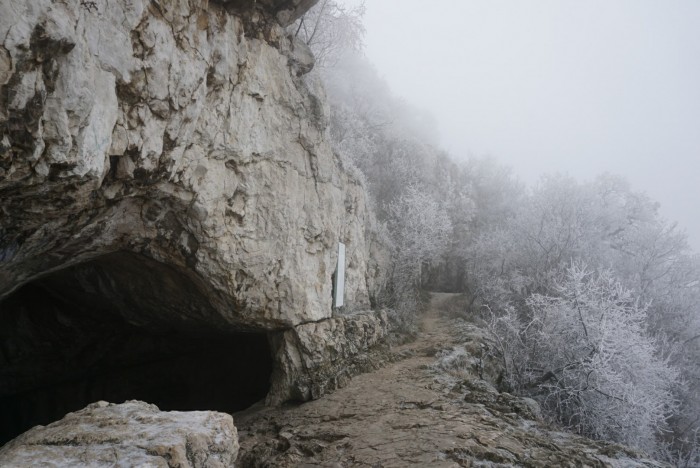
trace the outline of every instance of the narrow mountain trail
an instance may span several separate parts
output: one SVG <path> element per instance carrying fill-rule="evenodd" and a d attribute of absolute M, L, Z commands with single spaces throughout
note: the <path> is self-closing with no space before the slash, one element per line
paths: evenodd
<path fill-rule="evenodd" d="M 536 403 L 499 392 L 477 376 L 481 358 L 475 355 L 485 346 L 483 332 L 467 322 L 447 319 L 440 313 L 454 295 L 434 293 L 428 311 L 422 319 L 422 331 L 415 341 L 392 349 L 388 364 L 373 372 L 354 377 L 347 386 L 317 400 L 298 405 L 279 408 L 256 407 L 233 416 L 239 431 L 241 449 L 237 466 L 324 466 L 333 467 L 356 466 L 389 467 L 421 466 L 438 467 L 474 466 L 663 466 L 649 460 L 637 460 L 641 455 L 617 445 L 593 441 L 555 430 L 539 420 Z M 444 363 L 455 362 L 454 370 Z"/>

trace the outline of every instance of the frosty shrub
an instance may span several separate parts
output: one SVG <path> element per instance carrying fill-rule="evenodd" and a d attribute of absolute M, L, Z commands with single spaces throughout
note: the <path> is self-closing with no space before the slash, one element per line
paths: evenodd
<path fill-rule="evenodd" d="M 654 351 L 646 354 L 668 357 L 683 378 L 674 380 L 673 394 L 678 403 L 675 414 L 668 420 L 670 432 L 664 434 L 662 443 L 671 444 L 671 451 L 690 457 L 694 449 L 688 435 L 700 427 L 700 320 L 697 310 L 700 299 L 700 257 L 692 251 L 683 232 L 660 216 L 657 205 L 643 193 L 634 192 L 624 180 L 606 174 L 589 183 L 580 183 L 568 177 L 553 175 L 544 178 L 521 198 L 511 214 L 482 223 L 464 252 L 470 294 L 474 303 L 473 311 L 495 311 L 490 317 L 493 331 L 501 333 L 500 356 L 514 356 L 522 362 L 521 350 L 528 349 L 533 352 L 537 343 L 531 335 L 541 324 L 534 307 L 549 310 L 566 303 L 567 297 L 560 291 L 573 259 L 584 258 L 593 270 L 608 269 L 614 274 L 617 289 L 625 289 L 644 306 L 633 314 L 645 340 L 653 346 Z M 536 363 L 529 367 L 506 360 L 512 387 L 518 382 L 527 382 L 527 391 L 541 390 L 538 379 L 546 375 L 537 370 Z M 595 434 L 616 434 L 624 432 L 616 424 L 607 431 L 588 427 Z M 627 304 L 617 304 L 623 311 L 634 307 L 634 300 Z M 577 416 L 572 419 L 571 426 L 586 420 Z M 548 376 L 548 385 L 554 385 L 554 377 Z M 573 401 L 579 407 L 577 393 Z M 584 283 L 589 285 L 591 273 Z M 565 368 L 567 375 L 573 370 Z"/>
<path fill-rule="evenodd" d="M 523 392 L 533 393 L 558 421 L 577 432 L 591 437 L 621 442 L 655 453 L 657 437 L 666 429 L 666 421 L 674 408 L 672 390 L 678 379 L 678 372 L 658 355 L 656 346 L 645 330 L 646 307 L 640 305 L 624 287 L 607 271 L 594 273 L 582 262 L 573 262 L 555 288 L 557 295 L 532 294 L 527 300 L 528 313 L 518 317 L 514 310 L 492 321 L 492 328 L 500 338 L 501 348 L 512 385 Z"/>
<path fill-rule="evenodd" d="M 663 445 L 657 454 L 658 458 L 667 462 L 679 468 L 691 468 L 700 466 L 700 429 L 696 429 L 668 443 Z"/>
<path fill-rule="evenodd" d="M 457 376 L 464 376 L 468 375 L 470 370 L 473 366 L 473 359 L 463 347 L 453 347 L 453 348 L 442 350 L 436 355 L 437 361 L 434 365 L 434 368 L 438 370 L 445 371 Z"/>

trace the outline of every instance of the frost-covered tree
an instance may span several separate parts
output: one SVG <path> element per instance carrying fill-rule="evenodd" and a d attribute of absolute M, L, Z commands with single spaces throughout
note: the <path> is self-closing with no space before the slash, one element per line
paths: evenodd
<path fill-rule="evenodd" d="M 436 259 L 445 249 L 449 244 L 451 232 L 451 222 L 443 206 L 431 196 L 416 186 L 411 185 L 405 188 L 403 196 L 388 204 L 386 211 L 388 215 L 388 226 L 394 234 L 395 243 L 405 256 L 417 267 L 421 264 Z"/>
<path fill-rule="evenodd" d="M 525 194 L 525 190 L 523 185 L 512 172 L 511 168 L 501 164 L 493 157 L 471 157 L 464 164 L 465 177 L 471 188 L 471 195 L 475 210 L 472 220 L 472 231 L 476 234 L 485 231 L 491 231 L 508 223 L 516 214 L 522 204 L 522 200 Z"/>
<path fill-rule="evenodd" d="M 561 176 L 546 176 L 536 187 L 512 200 L 509 211 L 503 208 L 497 211 L 504 214 L 499 218 L 481 222 L 472 241 L 466 246 L 464 255 L 467 260 L 470 281 L 469 288 L 475 302 L 489 304 L 496 310 L 503 308 L 509 303 L 523 307 L 525 298 L 534 292 L 545 293 L 550 291 L 555 281 L 576 257 L 591 259 L 600 255 L 600 239 L 593 212 L 588 208 L 592 206 L 590 189 L 580 187 L 572 178 Z M 498 194 L 498 190 L 491 188 L 491 192 Z"/>
<path fill-rule="evenodd" d="M 304 41 L 311 49 L 314 54 L 317 67 L 323 68 L 335 65 L 341 56 L 349 51 L 359 51 L 362 47 L 365 30 L 362 21 L 365 9 L 363 3 L 352 7 L 345 6 L 333 0 L 322 0 L 289 27 L 290 32 Z"/>
<path fill-rule="evenodd" d="M 419 303 L 417 292 L 420 283 L 422 267 L 438 258 L 450 244 L 450 237 L 452 233 L 452 225 L 444 208 L 431 196 L 415 186 L 408 186 L 402 195 L 387 206 L 388 226 L 393 238 L 395 247 L 392 280 L 391 302 L 402 325 L 410 326 Z"/>
<path fill-rule="evenodd" d="M 646 331 L 646 308 L 607 271 L 593 272 L 581 260 L 572 264 L 557 281 L 553 295 L 532 294 L 527 300 L 528 311 L 524 314 L 503 316 L 495 322 L 499 333 L 511 338 L 511 347 L 508 351 L 511 385 L 533 395 L 564 425 L 582 434 L 601 439 L 617 441 L 653 452 L 657 449 L 657 438 L 667 427 L 666 423 L 675 406 L 672 391 L 678 380 L 678 371 L 660 356 L 655 342 Z"/>
<path fill-rule="evenodd" d="M 486 306 L 494 315 L 520 319 L 527 317 L 532 294 L 558 298 L 562 275 L 568 270 L 573 260 L 583 258 L 595 270 L 610 270 L 624 287 L 644 305 L 643 328 L 653 338 L 657 355 L 671 360 L 678 369 L 682 378 L 673 386 L 674 397 L 680 402 L 679 410 L 670 420 L 670 432 L 666 436 L 674 447 L 690 445 L 683 442 L 700 425 L 700 338 L 694 339 L 700 332 L 700 260 L 691 251 L 683 233 L 659 216 L 657 205 L 643 194 L 632 191 L 622 178 L 605 175 L 589 183 L 581 183 L 564 176 L 548 176 L 513 204 L 513 211 L 502 220 L 491 220 L 480 225 L 464 253 L 469 277 L 469 292 L 474 302 L 473 311 Z M 525 328 L 527 324 L 511 321 L 509 326 Z"/>

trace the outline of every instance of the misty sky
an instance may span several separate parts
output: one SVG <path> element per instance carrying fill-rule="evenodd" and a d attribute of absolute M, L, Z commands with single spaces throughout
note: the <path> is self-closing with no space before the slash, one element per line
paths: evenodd
<path fill-rule="evenodd" d="M 700 251 L 700 0 L 664 0 L 432 0 L 366 0 L 366 54 L 397 95 L 435 115 L 442 145 L 456 157 L 468 155 L 492 155 L 513 168 L 515 173 L 529 183 L 545 172 L 565 172 L 584 180 L 606 171 L 625 176 L 635 189 L 643 190 L 662 204 L 662 214 L 685 228 L 696 251 Z"/>

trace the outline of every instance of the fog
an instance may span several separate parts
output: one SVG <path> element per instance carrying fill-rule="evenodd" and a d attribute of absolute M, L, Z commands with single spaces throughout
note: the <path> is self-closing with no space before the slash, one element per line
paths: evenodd
<path fill-rule="evenodd" d="M 599 0 L 577 1 L 463 1 L 373 0 L 365 2 L 366 54 L 396 95 L 434 115 L 440 144 L 456 158 L 489 155 L 512 167 L 517 175 L 530 184 L 545 172 L 563 172 L 584 180 L 606 171 L 627 177 L 634 189 L 642 190 L 661 203 L 662 214 L 685 228 L 696 251 L 700 251 L 700 215 L 697 205 L 700 198 L 700 1 Z"/>

